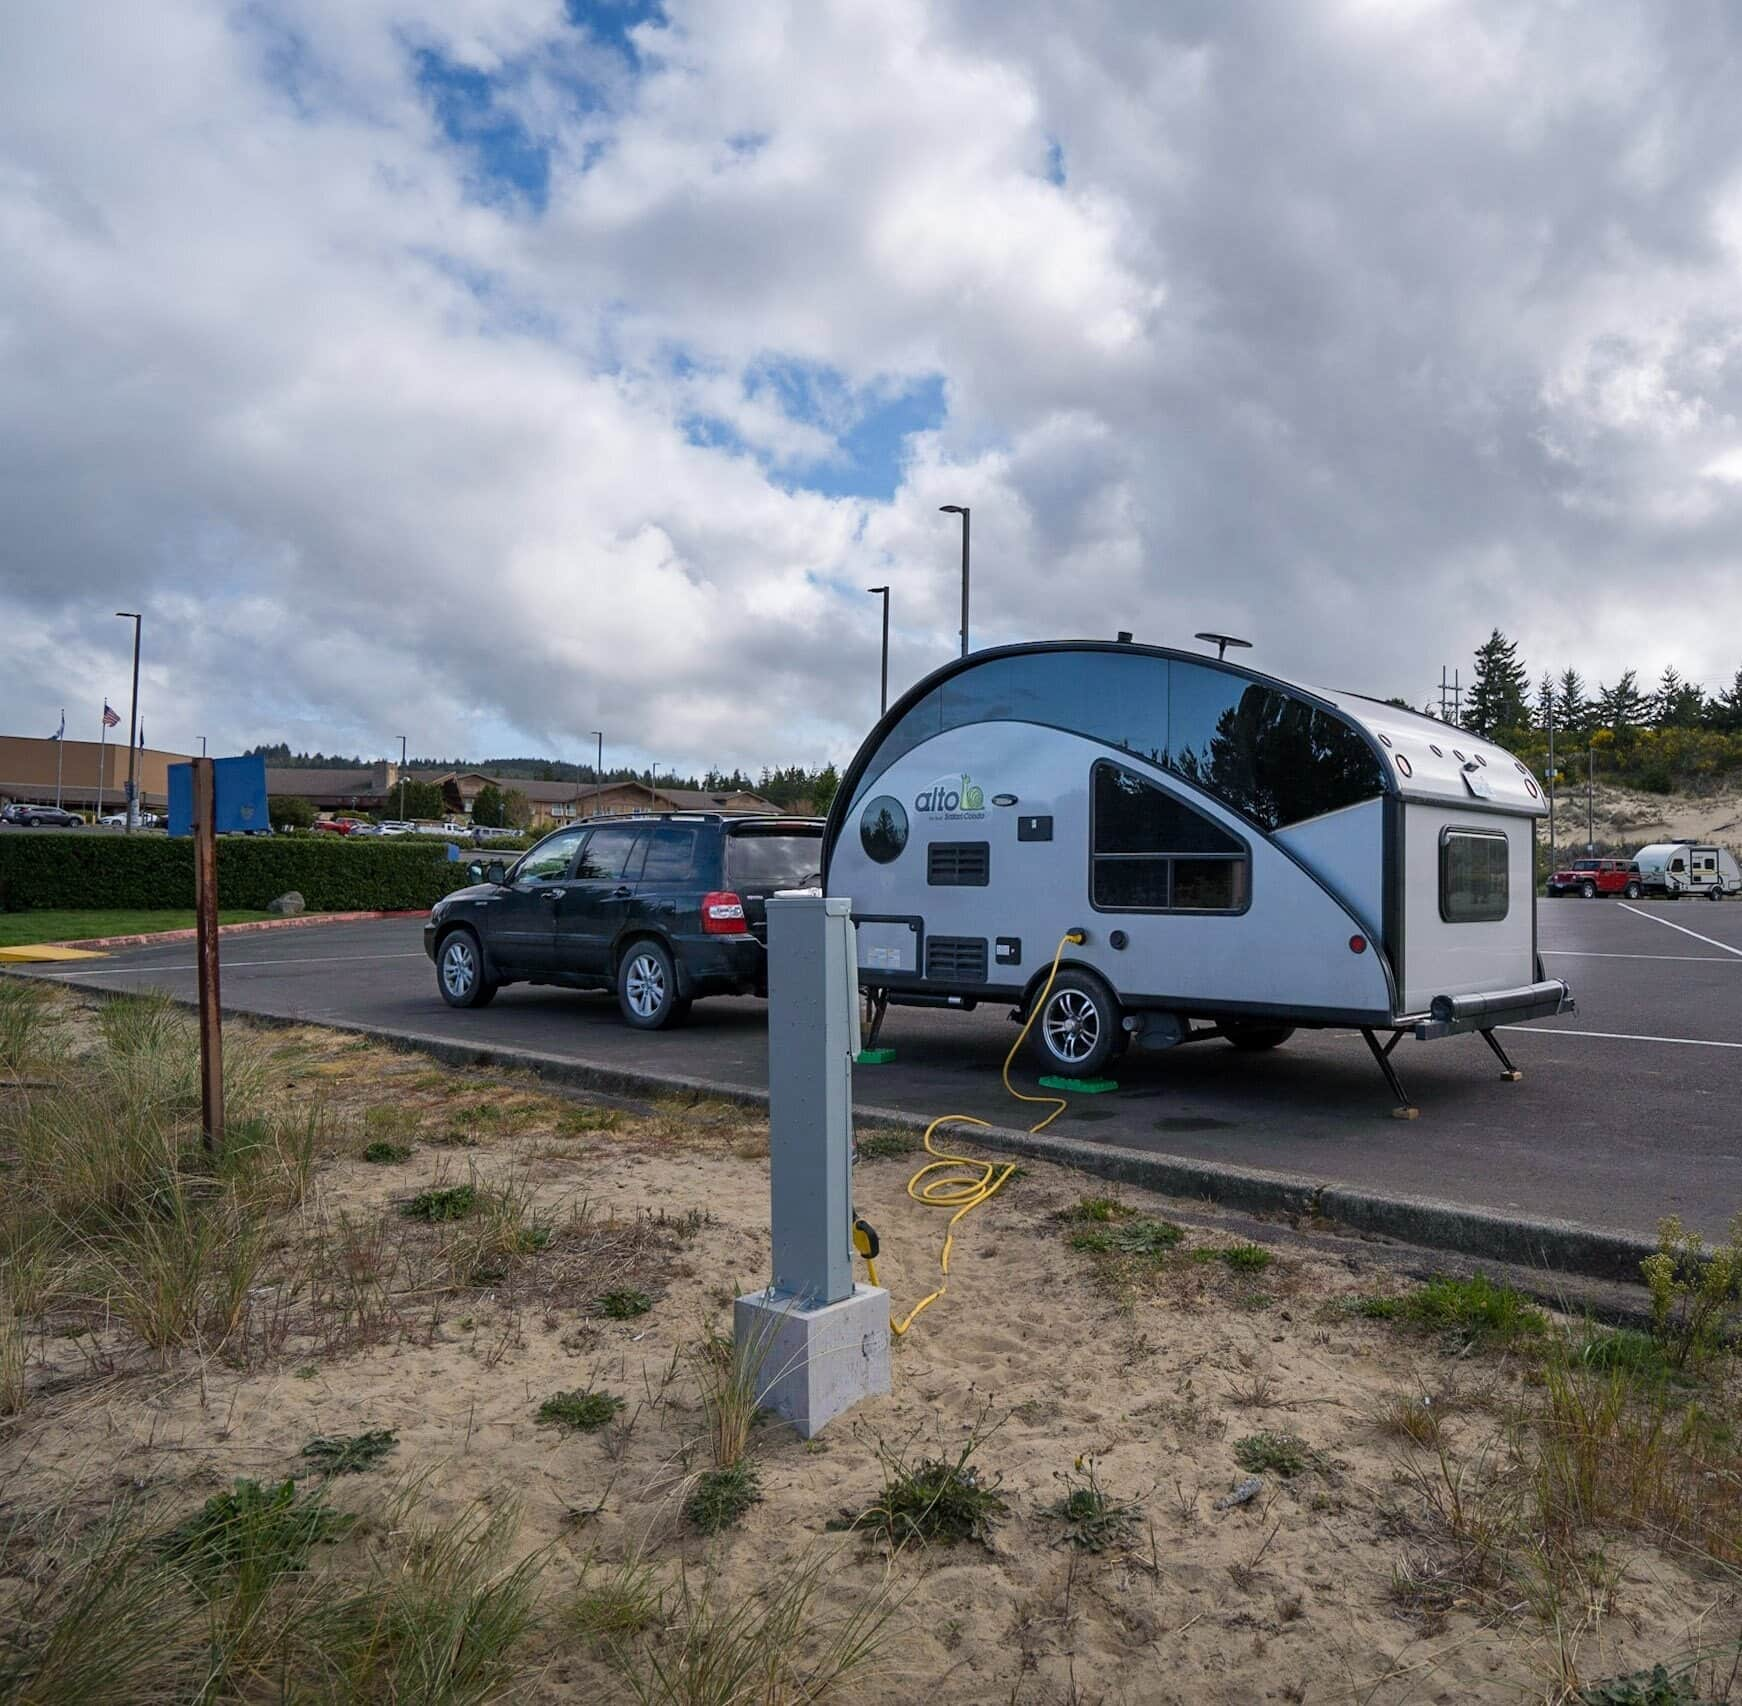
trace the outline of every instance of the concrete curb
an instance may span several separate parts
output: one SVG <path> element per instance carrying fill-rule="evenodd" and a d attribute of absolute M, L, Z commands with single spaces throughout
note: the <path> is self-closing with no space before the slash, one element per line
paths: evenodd
<path fill-rule="evenodd" d="M 1656 1250 L 1655 1242 L 1638 1234 L 1611 1232 L 1569 1221 L 1516 1218 L 1440 1200 L 1370 1193 L 1301 1175 L 1235 1166 L 996 1126 L 969 1126 L 960 1135 L 971 1145 L 1041 1160 L 1177 1198 L 1200 1199 L 1260 1217 L 1310 1225 L 1545 1273 L 1571 1275 L 1637 1287 L 1641 1282 L 1639 1263 Z M 579 1062 L 535 1050 L 457 1043 L 448 1038 L 337 1019 L 287 1017 L 226 1009 L 226 1013 L 274 1028 L 309 1024 L 428 1054 L 449 1064 L 527 1070 L 552 1084 L 626 1097 L 685 1095 L 739 1105 L 766 1115 L 767 1092 L 675 1074 L 652 1074 Z M 856 1121 L 923 1133 L 931 1121 L 906 1111 L 855 1103 Z M 62 976 L 55 982 L 111 998 L 124 992 Z M 197 1005 L 193 998 L 171 997 L 186 1007 Z"/>
<path fill-rule="evenodd" d="M 337 923 L 375 921 L 392 918 L 428 916 L 428 909 L 417 910 L 310 913 L 280 918 L 248 921 L 219 926 L 219 937 Z M 41 945 L 89 949 L 166 944 L 195 940 L 198 931 L 192 927 L 160 932 L 150 932 L 97 938 L 60 940 Z"/>

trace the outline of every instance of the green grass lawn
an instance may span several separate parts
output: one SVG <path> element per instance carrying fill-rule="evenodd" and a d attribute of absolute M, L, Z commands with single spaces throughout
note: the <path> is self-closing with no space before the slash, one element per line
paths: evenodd
<path fill-rule="evenodd" d="M 0 947 L 47 943 L 192 928 L 196 922 L 192 908 L 184 910 L 43 910 L 0 914 Z M 219 913 L 220 923 L 235 923 L 262 919 L 272 915 L 262 911 L 224 910 Z"/>

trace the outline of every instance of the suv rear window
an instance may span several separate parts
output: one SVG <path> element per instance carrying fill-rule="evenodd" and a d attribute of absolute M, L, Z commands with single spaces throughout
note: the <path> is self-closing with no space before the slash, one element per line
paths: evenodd
<path fill-rule="evenodd" d="M 782 830 L 769 832 L 741 831 L 727 835 L 725 873 L 727 885 L 733 890 L 766 893 L 811 885 L 820 880 L 822 857 L 822 828 L 811 831 Z"/>

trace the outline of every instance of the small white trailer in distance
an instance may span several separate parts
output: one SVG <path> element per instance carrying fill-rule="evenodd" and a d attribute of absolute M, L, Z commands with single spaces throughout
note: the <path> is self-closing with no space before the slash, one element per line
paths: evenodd
<path fill-rule="evenodd" d="M 1412 712 L 1354 695 L 1317 691 L 1225 662 L 1124 641 L 1059 641 L 995 649 L 955 661 L 914 686 L 878 723 L 844 777 L 825 835 L 825 892 L 853 899 L 861 986 L 872 1003 L 874 1037 L 888 1003 L 965 1008 L 998 999 L 1026 1018 L 1065 933 L 1079 930 L 1032 1032 L 1048 1071 L 1091 1077 L 1128 1046 L 1163 1048 L 1220 1037 L 1244 1049 L 1275 1048 L 1299 1026 L 1358 1029 L 1385 1075 L 1402 1118 L 1415 1115 L 1389 1058 L 1398 1041 L 1479 1032 L 1511 1078 L 1517 1076 L 1494 1027 L 1550 1016 L 1571 1006 L 1565 983 L 1545 977 L 1535 944 L 1534 820 L 1547 809 L 1525 766 L 1496 746 Z"/>
<path fill-rule="evenodd" d="M 1742 868 L 1727 848 L 1688 840 L 1654 844 L 1641 848 L 1635 858 L 1646 895 L 1673 899 L 1701 895 L 1713 900 L 1742 893 Z"/>

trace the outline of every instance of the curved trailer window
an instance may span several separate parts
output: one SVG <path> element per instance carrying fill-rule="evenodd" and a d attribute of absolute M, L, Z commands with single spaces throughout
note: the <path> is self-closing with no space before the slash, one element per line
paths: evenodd
<path fill-rule="evenodd" d="M 1068 730 L 1165 767 L 1220 799 L 1264 830 L 1274 830 L 1382 795 L 1387 785 L 1378 757 L 1352 724 L 1304 696 L 1223 668 L 1123 648 L 1038 650 L 992 657 L 948 677 L 910 708 L 885 736 L 855 787 L 855 806 L 898 758 L 946 730 L 986 721 L 1020 721 Z"/>
<path fill-rule="evenodd" d="M 1240 912 L 1246 908 L 1250 892 L 1250 851 L 1238 838 L 1161 788 L 1116 764 L 1100 761 L 1093 766 L 1091 903 L 1099 910 Z"/>
<path fill-rule="evenodd" d="M 1440 837 L 1440 914 L 1448 923 L 1489 922 L 1505 919 L 1509 909 L 1509 840 L 1503 832 L 1484 829 L 1445 828 Z"/>

